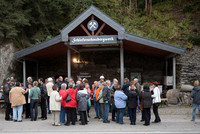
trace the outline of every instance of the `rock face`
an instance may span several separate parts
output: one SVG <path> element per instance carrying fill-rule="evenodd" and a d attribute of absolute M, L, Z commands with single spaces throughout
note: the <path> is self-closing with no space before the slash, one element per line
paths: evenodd
<path fill-rule="evenodd" d="M 178 104 L 179 100 L 180 91 L 177 89 L 172 89 L 168 90 L 166 95 L 168 99 L 168 103 L 171 104 L 176 104 L 174 105 Z"/>
<path fill-rule="evenodd" d="M 193 88 L 193 86 L 189 85 L 182 85 L 180 89 L 181 92 L 191 92 Z"/>
<path fill-rule="evenodd" d="M 14 61 L 13 57 L 15 50 L 14 45 L 13 47 L 13 43 L 9 42 L 5 42 L 7 43 L 0 44 L 0 86 L 3 82 L 5 78 L 6 80 L 6 77 L 14 76 L 13 72 L 14 68 Z"/>
<path fill-rule="evenodd" d="M 183 84 L 188 84 L 193 85 L 194 80 L 200 80 L 200 47 L 198 46 L 194 46 L 190 49 L 186 50 L 185 54 L 177 58 L 177 79 L 179 89 Z"/>

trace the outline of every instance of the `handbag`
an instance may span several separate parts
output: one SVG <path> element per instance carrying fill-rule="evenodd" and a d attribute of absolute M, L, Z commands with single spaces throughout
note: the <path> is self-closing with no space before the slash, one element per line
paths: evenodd
<path fill-rule="evenodd" d="M 143 110 L 143 103 L 142 102 L 144 98 L 144 93 L 142 93 L 142 100 L 140 104 L 139 103 L 139 108 L 142 112 Z"/>
<path fill-rule="evenodd" d="M 71 101 L 70 93 L 70 89 L 69 88 L 69 93 L 66 98 L 65 101 L 67 102 Z"/>
<path fill-rule="evenodd" d="M 39 98 L 39 102 L 41 102 L 41 97 L 38 92 L 36 88 L 35 88 Z"/>

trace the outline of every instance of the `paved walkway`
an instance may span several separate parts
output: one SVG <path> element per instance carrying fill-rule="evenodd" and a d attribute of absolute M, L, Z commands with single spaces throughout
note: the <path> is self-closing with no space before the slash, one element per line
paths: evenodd
<path fill-rule="evenodd" d="M 136 124 L 135 126 L 131 125 L 130 126 L 129 118 L 124 116 L 124 120 L 125 124 L 121 125 L 117 124 L 116 123 L 111 121 L 111 123 L 110 124 L 106 124 L 94 118 L 95 115 L 93 107 L 90 111 L 91 111 L 91 116 L 90 121 L 88 125 L 84 126 L 79 125 L 80 122 L 77 122 L 75 126 L 52 126 L 51 123 L 51 115 L 48 115 L 48 120 L 44 121 L 40 120 L 33 122 L 27 119 L 23 119 L 23 122 L 19 122 L 7 121 L 4 120 L 4 115 L 2 112 L 0 115 L 0 133 L 30 133 L 28 134 L 37 133 L 46 133 L 50 134 L 52 133 L 61 134 L 66 133 L 75 134 L 84 133 L 82 134 L 88 133 L 92 134 L 97 133 L 107 133 L 111 134 L 122 133 L 173 133 L 200 133 L 200 119 L 198 115 L 196 121 L 197 122 L 191 122 L 191 107 L 189 107 L 169 106 L 169 107 L 160 108 L 159 110 L 162 123 L 157 124 L 153 124 L 153 123 L 149 126 L 142 126 L 143 122 L 140 122 L 141 113 L 137 113 L 137 119 Z M 152 120 L 154 119 L 154 115 L 152 113 Z M 111 113 L 109 117 L 110 119 L 111 117 Z"/>

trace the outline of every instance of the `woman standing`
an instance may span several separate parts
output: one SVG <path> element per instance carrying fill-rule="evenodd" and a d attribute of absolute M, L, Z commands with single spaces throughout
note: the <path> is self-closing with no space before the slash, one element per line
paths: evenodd
<path fill-rule="evenodd" d="M 101 118 L 103 121 L 104 117 L 104 109 L 105 111 L 104 107 L 103 94 L 102 96 L 103 89 L 106 83 L 104 82 L 102 82 L 101 91 L 100 89 L 99 95 L 97 100 L 98 100 L 101 108 L 102 116 Z"/>
<path fill-rule="evenodd" d="M 85 89 L 84 91 L 84 87 L 83 84 L 80 84 L 79 87 L 79 91 L 77 93 L 77 97 L 76 97 L 78 104 L 78 111 L 80 111 L 81 120 L 81 124 L 79 125 L 83 125 L 88 124 L 87 121 L 87 117 L 86 112 L 88 107 L 88 103 L 89 95 Z"/>
<path fill-rule="evenodd" d="M 89 95 L 88 103 L 87 114 L 89 118 L 90 116 L 89 117 L 89 112 L 91 105 L 91 99 L 92 95 L 91 97 L 91 91 L 89 87 L 89 84 L 87 83 L 85 83 L 85 87 L 84 90 L 86 90 Z"/>
<path fill-rule="evenodd" d="M 37 120 L 38 110 L 38 108 L 39 98 L 41 94 L 40 89 L 40 88 L 36 86 L 38 86 L 38 82 L 36 81 L 34 81 L 33 84 L 33 86 L 30 91 L 29 95 L 31 99 L 30 106 L 31 120 L 32 122 L 33 120 L 36 121 Z M 33 117 L 33 108 L 35 110 L 35 114 Z"/>
<path fill-rule="evenodd" d="M 20 87 L 20 83 L 18 82 L 16 82 L 16 86 L 14 88 L 13 87 L 9 93 L 9 100 L 11 104 L 13 107 L 13 121 L 15 122 L 19 121 L 17 122 L 22 122 L 22 116 L 23 108 L 23 104 L 25 104 L 26 103 L 24 93 L 25 95 L 26 91 Z"/>
<path fill-rule="evenodd" d="M 161 120 L 159 116 L 158 109 L 159 106 L 161 102 L 160 93 L 160 91 L 158 87 L 158 82 L 153 82 L 152 96 L 153 100 L 153 112 L 155 116 L 155 119 L 153 123 L 157 123 L 161 122 Z"/>
<path fill-rule="evenodd" d="M 126 106 L 126 103 L 127 97 L 121 89 L 120 85 L 118 85 L 114 94 L 114 102 L 117 109 L 117 118 L 116 122 L 120 124 L 124 124 L 123 121 L 123 117 Z"/>
<path fill-rule="evenodd" d="M 130 90 L 127 91 L 128 100 L 127 100 L 129 112 L 130 119 L 131 123 L 129 124 L 133 125 L 136 125 L 135 121 L 136 123 L 136 114 L 137 102 L 138 92 L 136 88 L 135 83 L 132 83 L 130 86 Z"/>
<path fill-rule="evenodd" d="M 75 113 L 77 105 L 76 94 L 77 96 L 77 90 L 75 89 L 73 89 L 73 83 L 69 82 L 68 87 L 70 88 L 66 90 L 63 96 L 63 99 L 66 100 L 68 93 L 70 96 L 71 100 L 67 102 L 65 101 L 64 100 L 64 105 L 67 116 L 67 123 L 66 121 L 65 125 L 68 126 L 70 125 L 70 121 L 72 121 L 72 125 L 75 125 Z"/>
<path fill-rule="evenodd" d="M 59 121 L 59 114 L 61 107 L 61 103 L 60 101 L 62 100 L 62 96 L 61 98 L 58 92 L 59 88 L 56 84 L 53 86 L 53 91 L 50 95 L 50 109 L 52 113 L 52 118 L 53 120 L 52 125 L 59 126 L 60 126 Z"/>
<path fill-rule="evenodd" d="M 143 89 L 143 93 L 142 91 L 139 98 L 140 98 L 141 105 L 142 104 L 143 109 L 142 113 L 143 111 L 144 116 L 145 124 L 142 124 L 146 126 L 150 125 L 150 110 L 152 103 L 151 93 L 148 85 L 144 85 Z"/>
<path fill-rule="evenodd" d="M 30 118 L 30 103 L 31 99 L 29 95 L 30 91 L 32 87 L 32 83 L 28 83 L 27 86 L 28 84 L 28 88 L 25 90 L 27 91 L 25 96 L 26 100 L 26 118 L 25 116 L 26 120 L 28 118 Z"/>
<path fill-rule="evenodd" d="M 63 99 L 61 100 L 61 104 L 60 117 L 60 122 L 63 123 L 65 122 L 65 111 L 66 113 L 64 105 L 65 100 Z M 59 95 L 62 96 L 63 96 L 66 90 L 67 85 L 64 83 L 62 84 L 61 85 L 61 90 L 59 91 Z"/>

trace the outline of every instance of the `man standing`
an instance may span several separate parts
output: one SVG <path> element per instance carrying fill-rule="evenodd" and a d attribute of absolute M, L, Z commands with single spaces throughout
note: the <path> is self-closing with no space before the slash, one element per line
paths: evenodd
<path fill-rule="evenodd" d="M 53 79 L 52 78 L 48 78 L 48 83 L 46 84 L 47 92 L 48 96 L 47 97 L 48 111 L 49 114 L 51 114 L 51 112 L 49 108 L 49 101 L 50 95 L 53 90 L 53 88 L 52 88 L 54 84 L 53 83 Z"/>
<path fill-rule="evenodd" d="M 100 91 L 101 87 L 99 86 L 97 81 L 94 81 L 94 86 L 95 86 L 93 99 L 94 101 L 94 106 L 96 114 L 95 120 L 96 119 L 100 119 L 101 117 L 101 112 L 100 105 L 97 99 Z"/>
<path fill-rule="evenodd" d="M 197 106 L 200 113 L 200 89 L 199 82 L 197 79 L 194 83 L 194 88 L 192 89 L 191 96 L 193 99 L 193 106 L 192 117 L 192 121 L 195 121 L 196 109 Z"/>
<path fill-rule="evenodd" d="M 111 83 L 110 80 L 107 80 L 106 82 L 106 86 L 104 86 L 102 93 L 103 94 L 104 108 L 104 116 L 103 123 L 110 123 L 110 121 L 108 119 L 110 105 L 111 97 L 110 87 Z"/>
<path fill-rule="evenodd" d="M 102 84 L 104 81 L 105 77 L 103 76 L 104 75 L 100 76 L 100 81 L 98 81 L 98 85 L 101 86 L 102 86 Z"/>
<path fill-rule="evenodd" d="M 4 84 L 3 89 L 4 98 L 6 105 L 5 120 L 9 121 L 13 119 L 10 118 L 11 110 L 11 104 L 9 100 L 9 93 L 11 89 L 11 84 L 10 86 L 11 80 L 12 79 L 8 78 L 5 80 L 8 81 Z"/>
<path fill-rule="evenodd" d="M 63 84 L 63 77 L 61 76 L 59 76 L 58 81 L 57 80 L 56 85 L 58 85 L 59 89 L 60 92 L 61 86 L 62 82 Z"/>
<path fill-rule="evenodd" d="M 43 78 L 39 78 L 38 83 L 40 83 L 41 97 L 41 118 L 42 120 L 46 120 L 47 118 L 47 110 L 45 109 L 47 109 L 46 105 L 47 97 L 47 91 L 46 86 L 44 82 L 44 79 Z"/>

